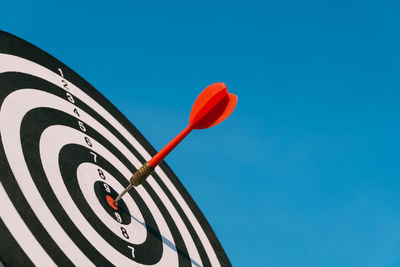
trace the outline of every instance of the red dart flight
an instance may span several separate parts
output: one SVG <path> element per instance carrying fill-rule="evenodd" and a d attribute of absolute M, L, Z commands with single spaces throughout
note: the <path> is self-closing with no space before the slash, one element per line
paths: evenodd
<path fill-rule="evenodd" d="M 115 203 L 127 192 L 134 186 L 140 185 L 151 173 L 154 169 L 193 129 L 204 129 L 212 127 L 220 123 L 228 117 L 233 111 L 237 103 L 237 96 L 227 91 L 227 86 L 223 83 L 214 83 L 203 90 L 197 98 L 192 108 L 189 120 L 189 125 L 151 159 L 133 174 L 130 180 L 130 185 L 116 198 Z"/>

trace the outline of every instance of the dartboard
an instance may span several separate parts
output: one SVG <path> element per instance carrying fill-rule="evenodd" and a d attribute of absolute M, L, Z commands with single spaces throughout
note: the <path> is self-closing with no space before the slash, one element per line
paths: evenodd
<path fill-rule="evenodd" d="M 178 178 L 164 162 L 159 165 L 145 183 L 129 191 L 115 206 L 113 199 L 128 185 L 130 176 L 157 152 L 138 130 L 103 96 L 86 81 L 55 58 L 25 41 L 5 32 L 0 32 L 0 244 L 0 261 L 6 266 L 67 266 L 71 265 L 80 266 L 228 266 L 230 262 L 209 224 Z"/>

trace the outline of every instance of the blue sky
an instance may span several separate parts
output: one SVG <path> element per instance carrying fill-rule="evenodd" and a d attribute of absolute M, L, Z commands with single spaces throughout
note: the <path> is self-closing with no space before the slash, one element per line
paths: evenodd
<path fill-rule="evenodd" d="M 400 138 L 399 109 L 400 89 L 400 5 L 398 1 L 349 0 L 327 1 L 249 1 L 113 1 L 3 1 L 0 8 L 0 28 L 32 42 L 70 66 L 112 101 L 148 139 L 159 150 L 187 124 L 190 108 L 199 92 L 209 84 L 222 81 L 239 97 L 238 106 L 230 118 L 217 127 L 192 133 L 166 160 L 187 188 L 210 222 L 233 264 L 237 266 L 400 266 L 400 260 Z"/>

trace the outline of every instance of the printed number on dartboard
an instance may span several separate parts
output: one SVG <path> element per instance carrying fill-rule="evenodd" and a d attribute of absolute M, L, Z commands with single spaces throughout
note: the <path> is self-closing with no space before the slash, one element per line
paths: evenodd
<path fill-rule="evenodd" d="M 111 193 L 111 191 L 108 185 L 109 184 L 105 184 L 104 182 L 104 187 L 106 191 L 106 192 Z"/>
<path fill-rule="evenodd" d="M 129 239 L 129 236 L 125 228 L 123 227 L 121 227 L 121 229 L 123 236 L 127 239 Z"/>
<path fill-rule="evenodd" d="M 89 147 L 92 147 L 93 146 L 89 138 L 85 136 L 84 138 L 86 143 Z"/>
<path fill-rule="evenodd" d="M 68 86 L 68 82 L 66 80 L 62 79 L 61 78 L 61 83 L 63 88 L 67 91 L 66 94 L 67 99 L 71 104 L 75 104 L 75 100 L 71 93 L 69 93 L 70 90 Z M 87 131 L 85 126 L 83 122 L 79 120 L 77 122 L 80 130 L 83 132 Z M 120 227 L 122 235 L 127 239 L 129 239 L 129 235 L 127 231 L 124 227 Z M 90 137 L 85 136 L 84 139 L 87 145 L 91 148 L 94 146 L 89 138 Z M 98 174 L 101 179 L 106 180 L 104 173 L 101 169 L 98 169 Z M 121 215 L 117 212 L 114 213 L 114 214 L 116 218 L 119 223 L 122 223 L 122 219 Z M 79 119 L 80 117 L 80 113 L 76 106 L 75 108 L 74 106 L 73 112 Z M 97 163 L 97 154 L 91 151 L 90 150 L 90 154 L 94 157 L 93 158 L 94 163 Z M 104 184 L 105 191 L 109 193 L 111 193 L 111 191 L 108 185 Z M 60 74 L 64 79 L 64 75 L 63 72 L 61 68 L 57 68 Z M 134 258 L 135 256 L 133 247 L 128 246 L 128 248 L 130 248 L 132 252 L 132 257 Z"/>
<path fill-rule="evenodd" d="M 98 169 L 99 176 L 101 179 L 106 180 L 106 178 L 103 171 L 100 169 Z"/>

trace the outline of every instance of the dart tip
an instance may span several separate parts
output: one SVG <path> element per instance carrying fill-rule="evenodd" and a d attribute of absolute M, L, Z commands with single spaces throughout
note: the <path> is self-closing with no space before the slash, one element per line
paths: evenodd
<path fill-rule="evenodd" d="M 116 203 L 122 198 L 124 194 L 128 192 L 133 186 L 133 184 L 130 184 L 129 186 L 124 189 L 122 193 L 118 195 L 119 196 L 115 199 L 114 203 Z"/>
<path fill-rule="evenodd" d="M 120 194 L 114 201 L 114 203 L 116 203 L 122 198 L 122 194 Z"/>

